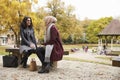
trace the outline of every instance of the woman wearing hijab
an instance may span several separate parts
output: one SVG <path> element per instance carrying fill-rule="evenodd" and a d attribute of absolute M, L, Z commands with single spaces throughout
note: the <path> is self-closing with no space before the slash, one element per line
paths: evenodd
<path fill-rule="evenodd" d="M 51 65 L 50 67 L 50 63 L 53 63 L 57 61 L 62 60 L 63 55 L 64 51 L 62 44 L 62 42 L 57 28 L 56 27 L 55 22 L 56 24 L 57 20 L 55 17 L 51 16 L 46 16 L 44 20 L 45 20 L 45 25 L 46 27 L 45 32 L 44 41 L 43 45 L 45 46 L 45 53 L 40 52 L 44 55 L 44 57 L 41 62 L 42 62 L 42 69 L 39 70 L 38 73 L 48 73 L 50 69 Z"/>

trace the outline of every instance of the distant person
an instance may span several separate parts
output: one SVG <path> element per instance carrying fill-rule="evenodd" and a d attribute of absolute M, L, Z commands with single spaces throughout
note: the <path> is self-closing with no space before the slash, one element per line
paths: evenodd
<path fill-rule="evenodd" d="M 82 48 L 84 52 L 85 50 L 85 46 L 83 44 Z"/>
<path fill-rule="evenodd" d="M 106 49 L 106 45 L 103 45 L 103 53 L 106 55 L 107 52 L 106 51 L 107 47 Z"/>
<path fill-rule="evenodd" d="M 107 49 L 105 44 L 104 46 L 103 44 L 103 47 L 100 53 L 100 55 L 103 54 L 107 55 L 105 54 L 107 54 L 106 49 Z"/>
<path fill-rule="evenodd" d="M 88 51 L 88 46 L 86 45 L 84 49 L 87 54 Z"/>

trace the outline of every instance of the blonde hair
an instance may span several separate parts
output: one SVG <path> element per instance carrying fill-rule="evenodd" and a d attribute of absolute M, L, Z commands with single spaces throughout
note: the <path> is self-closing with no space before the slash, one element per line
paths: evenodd
<path fill-rule="evenodd" d="M 52 16 L 46 16 L 44 19 L 46 25 L 48 25 L 52 23 L 56 23 L 57 21 L 58 20 L 54 17 Z"/>

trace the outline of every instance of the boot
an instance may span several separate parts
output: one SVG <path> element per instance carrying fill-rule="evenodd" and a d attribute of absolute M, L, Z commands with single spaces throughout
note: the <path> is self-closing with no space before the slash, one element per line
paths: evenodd
<path fill-rule="evenodd" d="M 27 62 L 28 58 L 27 56 L 24 60 L 23 64 L 23 68 L 27 68 Z"/>
<path fill-rule="evenodd" d="M 23 64 L 23 68 L 27 68 L 27 63 L 25 61 Z"/>
<path fill-rule="evenodd" d="M 38 73 L 44 73 L 45 71 L 45 65 L 42 65 L 41 69 L 38 70 Z"/>
<path fill-rule="evenodd" d="M 45 69 L 49 71 L 51 66 L 50 67 L 50 62 L 49 62 L 47 63 L 46 64 Z"/>
<path fill-rule="evenodd" d="M 40 73 L 49 73 L 50 65 L 50 63 L 44 63 L 46 64 L 42 65 L 42 68 L 37 72 Z"/>

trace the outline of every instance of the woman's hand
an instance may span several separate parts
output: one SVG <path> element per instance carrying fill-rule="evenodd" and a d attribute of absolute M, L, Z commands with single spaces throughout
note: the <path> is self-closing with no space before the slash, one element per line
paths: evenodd
<path fill-rule="evenodd" d="M 35 45 L 36 44 L 31 43 L 30 46 L 32 48 L 36 48 Z"/>

